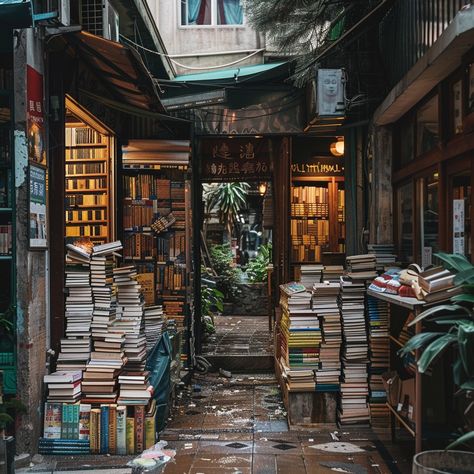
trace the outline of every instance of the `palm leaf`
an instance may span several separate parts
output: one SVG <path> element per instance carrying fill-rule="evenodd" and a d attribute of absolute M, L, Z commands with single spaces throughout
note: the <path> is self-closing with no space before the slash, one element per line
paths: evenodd
<path fill-rule="evenodd" d="M 434 255 L 441 260 L 449 267 L 454 270 L 458 272 L 463 272 L 461 271 L 472 269 L 472 264 L 467 260 L 465 256 L 458 254 L 448 254 L 443 252 L 439 252 Z"/>
<path fill-rule="evenodd" d="M 474 294 L 463 293 L 455 295 L 451 299 L 451 301 L 455 302 L 474 303 Z"/>
<path fill-rule="evenodd" d="M 464 444 L 474 439 L 474 430 L 463 435 L 459 438 L 450 444 L 446 447 L 447 450 L 452 449 L 462 444 Z"/>
<path fill-rule="evenodd" d="M 412 326 L 419 322 L 427 317 L 443 311 L 450 311 L 448 312 L 460 311 L 466 313 L 470 316 L 471 312 L 468 309 L 462 306 L 458 305 L 454 305 L 450 304 L 450 305 L 444 304 L 446 305 L 435 306 L 428 309 L 419 314 L 415 319 L 408 324 L 408 326 Z"/>
<path fill-rule="evenodd" d="M 465 390 L 474 391 L 474 378 L 471 378 L 465 382 L 461 384 L 461 389 Z"/>
<path fill-rule="evenodd" d="M 436 332 L 426 332 L 424 333 L 420 333 L 414 336 L 407 342 L 403 348 L 398 351 L 398 355 L 406 355 L 412 351 L 420 348 L 433 339 L 441 336 L 446 333 Z"/>
<path fill-rule="evenodd" d="M 437 357 L 451 344 L 457 341 L 457 335 L 449 333 L 445 334 L 432 342 L 425 348 L 422 354 L 417 363 L 419 372 L 423 374 L 436 357 Z"/>
<path fill-rule="evenodd" d="M 466 381 L 467 377 L 467 375 L 464 369 L 464 366 L 460 358 L 457 358 L 453 364 L 453 378 L 456 385 L 460 386 Z"/>
<path fill-rule="evenodd" d="M 474 283 L 474 267 L 471 266 L 471 268 L 460 272 L 455 276 L 454 281 L 455 285 L 459 286 L 465 283 L 470 284 Z"/>
<path fill-rule="evenodd" d="M 474 377 L 474 322 L 468 321 L 459 324 L 457 334 L 459 354 L 463 364 L 465 371 L 470 377 Z"/>

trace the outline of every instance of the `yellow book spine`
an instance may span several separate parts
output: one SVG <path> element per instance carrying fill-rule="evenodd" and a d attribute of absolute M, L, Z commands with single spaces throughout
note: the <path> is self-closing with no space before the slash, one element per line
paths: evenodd
<path fill-rule="evenodd" d="M 151 416 L 147 416 L 145 419 L 145 448 L 147 449 L 151 447 L 155 444 L 156 440 L 155 435 L 156 437 L 156 423 L 155 416 L 153 415 Z"/>
<path fill-rule="evenodd" d="M 135 421 L 133 417 L 127 417 L 126 422 L 126 438 L 127 454 L 135 454 Z"/>

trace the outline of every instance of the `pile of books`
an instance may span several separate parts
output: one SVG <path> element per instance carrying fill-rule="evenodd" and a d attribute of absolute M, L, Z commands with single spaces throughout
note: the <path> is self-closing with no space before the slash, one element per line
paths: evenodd
<path fill-rule="evenodd" d="M 325 265 L 323 271 L 323 278 L 322 276 L 323 281 L 331 281 L 338 282 L 339 284 L 340 278 L 340 277 L 344 275 L 344 269 L 342 265 Z"/>
<path fill-rule="evenodd" d="M 91 325 L 93 309 L 92 292 L 90 280 L 90 254 L 86 249 L 73 245 L 67 244 L 65 278 L 66 297 L 65 301 L 66 337 L 61 340 L 61 351 L 58 356 L 57 365 L 57 370 L 77 370 L 84 369 L 89 358 L 91 349 Z"/>
<path fill-rule="evenodd" d="M 367 369 L 369 352 L 365 314 L 365 284 L 357 280 L 341 277 L 341 290 L 339 302 L 342 320 L 343 337 L 342 362 L 341 402 L 338 412 L 338 417 L 340 424 L 368 424 L 370 416 L 367 402 L 368 390 L 368 374 Z"/>
<path fill-rule="evenodd" d="M 51 374 L 45 375 L 43 379 L 48 391 L 47 400 L 48 402 L 65 403 L 74 403 L 80 399 L 82 394 L 81 387 L 82 375 L 82 371 L 78 370 L 79 371 L 57 371 Z"/>
<path fill-rule="evenodd" d="M 378 299 L 371 296 L 367 296 L 367 308 L 369 324 L 370 359 L 369 380 L 369 404 L 371 419 L 371 424 L 373 428 L 388 428 L 390 421 L 389 410 L 386 405 L 387 397 L 382 378 L 382 374 L 388 371 L 390 367 L 389 311 L 389 306 L 387 302 Z"/>
<path fill-rule="evenodd" d="M 324 282 L 326 283 L 315 283 L 313 287 L 313 296 L 312 305 L 313 309 L 319 318 L 322 329 L 322 340 L 320 348 L 320 363 L 319 368 L 315 371 L 317 391 L 339 391 L 341 369 L 340 352 L 342 342 L 341 321 L 338 303 L 338 299 L 340 291 L 340 283 Z"/>
<path fill-rule="evenodd" d="M 314 371 L 319 365 L 319 354 L 321 339 L 321 331 L 318 317 L 311 307 L 312 293 L 304 289 L 299 292 L 294 292 L 294 287 L 287 290 L 287 285 L 282 285 L 280 303 L 282 311 L 281 326 L 281 362 L 283 371 L 286 375 L 289 390 L 308 391 L 315 391 Z"/>
<path fill-rule="evenodd" d="M 166 328 L 166 321 L 163 314 L 163 307 L 159 305 L 154 306 L 146 306 L 144 309 L 145 331 L 146 339 L 146 348 L 148 354 L 151 351 L 158 341 Z"/>
<path fill-rule="evenodd" d="M 125 339 L 124 348 L 127 359 L 126 370 L 144 370 L 146 362 L 146 337 L 144 331 L 144 322 L 143 317 L 144 299 L 141 291 L 141 287 L 137 280 L 137 271 L 134 265 L 114 268 L 113 272 L 113 277 L 117 292 L 117 318 L 113 325 L 114 332 L 121 332 L 125 334 Z"/>
<path fill-rule="evenodd" d="M 313 284 L 321 282 L 323 267 L 322 265 L 301 265 L 300 270 L 300 283 L 306 287 L 310 291 L 313 286 Z"/>
<path fill-rule="evenodd" d="M 394 244 L 368 244 L 368 253 L 374 255 L 376 259 L 376 270 L 379 272 L 384 272 L 387 268 L 391 267 L 395 264 L 397 256 L 394 252 Z"/>
<path fill-rule="evenodd" d="M 350 278 L 360 280 L 372 280 L 377 277 L 376 266 L 376 259 L 375 255 L 369 254 L 360 255 L 350 256 L 346 258 L 347 274 Z"/>
<path fill-rule="evenodd" d="M 453 296 L 461 292 L 462 288 L 458 286 L 455 286 L 454 281 L 455 275 L 450 271 L 440 266 L 424 271 L 418 275 L 418 284 L 421 290 L 422 299 L 429 303 L 439 302 L 450 299 Z"/>
<path fill-rule="evenodd" d="M 130 371 L 124 371 L 119 375 L 118 380 L 120 387 L 120 392 L 119 403 L 126 405 L 147 405 L 151 398 L 153 391 L 148 381 L 148 377 L 149 373 L 145 371 L 132 372 Z"/>

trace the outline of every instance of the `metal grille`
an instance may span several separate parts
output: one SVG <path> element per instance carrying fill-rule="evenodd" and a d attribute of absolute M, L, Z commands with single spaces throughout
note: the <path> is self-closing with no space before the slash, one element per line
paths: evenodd
<path fill-rule="evenodd" d="M 104 28 L 104 4 L 103 0 L 82 0 L 82 7 L 81 11 L 82 19 L 82 28 L 90 33 L 100 36 L 103 36 Z"/>

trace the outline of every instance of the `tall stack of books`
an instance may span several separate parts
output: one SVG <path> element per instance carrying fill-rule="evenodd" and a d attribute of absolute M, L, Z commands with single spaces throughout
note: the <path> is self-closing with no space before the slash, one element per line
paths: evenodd
<path fill-rule="evenodd" d="M 144 331 L 144 321 L 143 316 L 144 298 L 141 292 L 141 287 L 137 280 L 137 271 L 134 265 L 115 268 L 113 271 L 113 276 L 117 291 L 117 318 L 113 325 L 114 331 L 125 333 L 125 341 L 124 348 L 127 359 L 127 363 L 125 367 L 128 370 L 144 370 L 146 362 L 146 337 Z"/>
<path fill-rule="evenodd" d="M 355 280 L 372 280 L 377 277 L 376 266 L 376 259 L 375 255 L 369 254 L 360 255 L 350 256 L 346 258 L 347 274 L 349 277 Z"/>
<path fill-rule="evenodd" d="M 376 259 L 376 270 L 379 272 L 384 272 L 388 268 L 394 265 L 396 261 L 396 256 L 394 252 L 394 244 L 368 244 L 368 253 L 374 255 Z"/>
<path fill-rule="evenodd" d="M 78 370 L 76 371 L 57 371 L 51 374 L 45 375 L 43 379 L 48 391 L 47 400 L 48 402 L 61 403 L 76 403 L 81 397 L 82 392 L 81 391 L 82 371 Z"/>
<path fill-rule="evenodd" d="M 308 290 L 312 289 L 313 284 L 321 282 L 321 278 L 323 269 L 323 265 L 301 265 L 300 270 L 300 283 L 304 285 Z"/>
<path fill-rule="evenodd" d="M 146 349 L 148 354 L 151 351 L 161 336 L 163 332 L 166 328 L 166 320 L 164 319 L 163 308 L 161 305 L 156 305 L 154 306 L 146 306 L 144 309 L 145 331 L 146 339 Z"/>
<path fill-rule="evenodd" d="M 145 371 L 131 372 L 133 371 L 124 371 L 119 375 L 118 379 L 120 387 L 120 392 L 119 403 L 126 405 L 147 405 L 151 398 L 153 391 L 148 381 L 148 377 L 149 373 Z"/>
<path fill-rule="evenodd" d="M 57 370 L 79 370 L 84 369 L 90 356 L 91 346 L 91 323 L 93 310 L 92 293 L 89 268 L 90 256 L 89 252 L 84 248 L 70 244 L 67 244 L 65 282 L 66 294 L 65 307 L 66 329 L 66 337 L 61 340 L 61 351 L 58 356 Z"/>
<path fill-rule="evenodd" d="M 311 308 L 312 294 L 303 287 L 302 291 L 296 292 L 286 285 L 281 285 L 281 296 L 280 303 L 282 311 L 281 328 L 281 365 L 286 376 L 289 390 L 306 391 L 315 391 L 314 370 L 318 368 L 321 337 L 321 331 L 317 315 Z"/>
<path fill-rule="evenodd" d="M 324 283 L 315 283 L 313 287 L 313 296 L 312 307 L 319 318 L 322 329 L 322 340 L 320 348 L 320 367 L 315 371 L 316 381 L 316 391 L 339 391 L 341 368 L 340 352 L 342 341 L 342 334 L 338 299 L 340 291 L 340 283 L 334 283 L 326 282 Z"/>
<path fill-rule="evenodd" d="M 367 295 L 367 307 L 369 323 L 370 358 L 369 381 L 369 403 L 372 428 L 388 428 L 390 421 L 389 410 L 386 405 L 387 397 L 382 378 L 382 374 L 389 370 L 390 364 L 389 314 L 389 303 Z"/>
<path fill-rule="evenodd" d="M 339 283 L 340 279 L 340 277 L 344 275 L 344 269 L 342 265 L 325 265 L 323 271 L 323 275 L 322 277 L 323 281 L 328 281 L 332 282 L 333 281 Z"/>
<path fill-rule="evenodd" d="M 342 362 L 341 402 L 338 412 L 338 419 L 341 424 L 368 424 L 370 416 L 367 402 L 368 390 L 368 374 L 367 369 L 369 352 L 365 315 L 365 285 L 364 281 L 353 280 L 341 276 L 341 290 L 339 302 L 342 320 L 343 337 Z"/>

